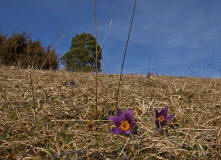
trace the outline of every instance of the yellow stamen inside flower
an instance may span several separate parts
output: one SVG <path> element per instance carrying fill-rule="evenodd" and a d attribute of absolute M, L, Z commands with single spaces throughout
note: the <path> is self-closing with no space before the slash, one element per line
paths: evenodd
<path fill-rule="evenodd" d="M 122 120 L 120 126 L 120 128 L 122 131 L 126 131 L 130 130 L 130 125 L 128 121 L 126 120 Z"/>
<path fill-rule="evenodd" d="M 161 116 L 158 117 L 158 121 L 161 122 L 163 122 L 165 119 L 165 117 L 161 115 Z"/>

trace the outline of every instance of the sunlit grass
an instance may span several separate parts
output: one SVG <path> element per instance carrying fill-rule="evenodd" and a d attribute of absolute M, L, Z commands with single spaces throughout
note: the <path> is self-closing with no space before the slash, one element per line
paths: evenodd
<path fill-rule="evenodd" d="M 112 122 L 107 119 L 111 115 L 115 115 L 115 96 L 119 79 L 119 75 L 110 75 L 98 74 L 98 120 L 93 120 L 93 109 L 96 104 L 95 95 L 95 74 L 87 73 L 71 73 L 59 71 L 22 70 L 14 68 L 4 67 L 0 67 L 0 159 L 20 159 L 24 158 L 28 159 L 108 159 L 208 159 L 217 159 L 221 158 L 221 124 L 221 79 L 207 79 L 178 77 L 154 76 L 154 75 L 147 79 L 145 75 L 123 75 L 119 104 L 122 110 L 128 108 L 133 110 L 133 116 L 137 121 L 136 127 L 130 136 L 117 135 L 113 135 L 108 132 L 114 127 Z M 169 113 L 175 113 L 176 115 L 171 121 L 165 129 L 160 132 L 155 129 L 154 118 L 154 108 L 159 108 L 164 107 L 168 105 Z M 31 72 L 32 77 L 34 96 L 34 101 L 33 103 L 32 90 L 29 73 Z M 70 82 L 75 81 L 75 86 L 69 85 L 63 85 L 64 82 Z"/>

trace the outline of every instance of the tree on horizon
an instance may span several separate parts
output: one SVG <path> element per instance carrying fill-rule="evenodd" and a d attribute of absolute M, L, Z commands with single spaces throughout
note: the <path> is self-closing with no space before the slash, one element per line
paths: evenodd
<path fill-rule="evenodd" d="M 67 53 L 66 52 L 62 58 L 61 56 L 61 62 L 64 66 L 66 70 L 74 72 L 85 72 L 96 71 L 96 66 L 95 68 L 96 60 L 96 38 L 95 38 L 89 33 L 80 33 L 82 34 L 78 34 L 74 37 L 72 37 L 71 45 L 69 50 Z M 97 47 L 98 58 L 97 67 L 97 71 L 101 71 L 101 65 L 102 51 L 100 46 L 98 44 Z"/>
<path fill-rule="evenodd" d="M 25 68 L 46 69 L 51 69 L 55 70 L 58 69 L 58 63 L 59 63 L 55 48 L 51 48 L 50 46 L 44 47 L 42 45 L 40 41 L 39 40 L 35 41 L 34 42 L 31 38 L 30 33 L 25 32 L 21 33 L 16 32 L 9 37 L 0 33 L 0 65 L 13 66 L 18 66 L 25 69 Z"/>

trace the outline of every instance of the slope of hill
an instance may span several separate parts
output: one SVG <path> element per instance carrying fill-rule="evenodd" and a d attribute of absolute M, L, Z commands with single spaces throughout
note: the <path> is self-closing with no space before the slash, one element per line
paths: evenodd
<path fill-rule="evenodd" d="M 123 110 L 127 108 L 132 108 L 134 119 L 137 119 L 137 126 L 134 134 L 128 137 L 121 135 L 111 135 L 109 132 L 114 125 L 108 120 L 108 116 L 115 114 L 115 95 L 119 79 L 119 75 L 110 75 L 98 74 L 98 112 L 96 111 L 95 88 L 95 75 L 91 73 L 70 73 L 62 71 L 23 70 L 11 67 L 6 67 L 2 66 L 0 69 L 0 159 L 121 159 L 221 159 L 221 79 L 206 79 L 179 77 L 153 76 L 150 80 L 141 75 L 124 75 L 120 92 L 119 107 Z M 156 130 L 154 124 L 154 108 L 160 108 L 168 105 L 169 110 L 169 114 L 174 113 L 176 114 L 167 128 L 161 132 Z M 98 120 L 92 120 L 96 112 L 98 115 Z M 71 80 L 75 82 L 75 85 L 70 85 Z M 67 82 L 66 86 L 63 82 Z"/>

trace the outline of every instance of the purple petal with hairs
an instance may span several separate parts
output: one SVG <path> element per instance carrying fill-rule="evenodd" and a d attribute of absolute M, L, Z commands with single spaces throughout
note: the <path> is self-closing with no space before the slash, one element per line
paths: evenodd
<path fill-rule="evenodd" d="M 158 109 L 154 108 L 155 113 L 155 117 L 159 117 L 159 114 Z"/>
<path fill-rule="evenodd" d="M 174 117 L 176 115 L 174 114 L 169 115 L 171 116 L 166 117 L 167 122 L 168 121 Z"/>
<path fill-rule="evenodd" d="M 159 127 L 159 121 L 157 120 L 155 120 L 155 125 L 158 129 Z"/>
<path fill-rule="evenodd" d="M 132 113 L 133 115 L 132 110 L 128 109 L 126 109 L 125 114 L 125 119 L 129 121 L 129 124 L 132 120 Z"/>
<path fill-rule="evenodd" d="M 136 121 L 132 121 L 130 124 L 131 130 L 135 128 L 134 127 L 136 126 Z"/>
<path fill-rule="evenodd" d="M 167 121 L 165 119 L 164 121 L 160 123 L 161 128 L 162 128 L 167 125 Z"/>
<path fill-rule="evenodd" d="M 122 132 L 120 128 L 114 128 L 109 132 L 112 134 L 121 134 Z"/>
<path fill-rule="evenodd" d="M 168 108 L 166 107 L 164 108 L 162 108 L 160 113 L 158 114 L 165 116 L 166 116 L 168 112 Z"/>
<path fill-rule="evenodd" d="M 122 120 L 125 120 L 125 116 L 126 115 L 122 114 L 118 116 L 118 120 L 120 124 Z"/>
<path fill-rule="evenodd" d="M 122 111 L 119 109 L 117 109 L 117 116 L 123 115 Z"/>
<path fill-rule="evenodd" d="M 120 125 L 120 120 L 119 122 L 118 117 L 114 116 L 109 116 L 109 118 L 108 119 L 112 121 L 115 125 L 117 127 L 121 126 Z"/>
<path fill-rule="evenodd" d="M 130 130 L 123 132 L 127 135 L 129 135 L 131 132 L 131 130 Z"/>

